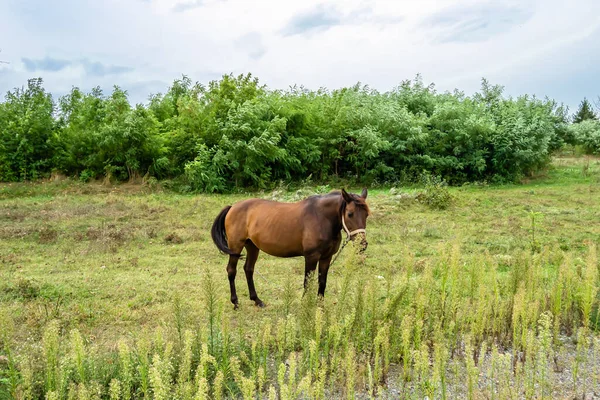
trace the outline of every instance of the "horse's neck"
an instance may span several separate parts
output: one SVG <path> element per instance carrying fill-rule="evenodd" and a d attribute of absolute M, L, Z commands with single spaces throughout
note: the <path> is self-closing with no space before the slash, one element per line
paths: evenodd
<path fill-rule="evenodd" d="M 320 209 L 321 216 L 329 220 L 333 223 L 341 226 L 341 222 L 340 209 L 342 205 L 343 200 L 341 196 L 334 196 L 321 199 L 322 205 Z"/>

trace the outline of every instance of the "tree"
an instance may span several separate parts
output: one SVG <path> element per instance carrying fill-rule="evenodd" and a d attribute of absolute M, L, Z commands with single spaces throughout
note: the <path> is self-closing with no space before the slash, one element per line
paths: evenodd
<path fill-rule="evenodd" d="M 0 103 L 0 181 L 12 181 L 37 179 L 50 173 L 57 143 L 55 132 L 56 124 L 53 118 L 54 104 L 52 97 L 43 87 L 43 82 L 41 78 L 28 80 L 27 87 L 17 88 L 13 91 L 9 91 L 5 97 L 5 102 Z"/>
<path fill-rule="evenodd" d="M 142 176 L 181 178 L 172 182 L 183 190 L 219 192 L 239 187 L 267 188 L 279 181 L 303 181 L 311 177 L 327 183 L 331 176 L 363 182 L 390 182 L 416 180 L 426 171 L 454 184 L 476 180 L 513 181 L 547 166 L 552 153 L 565 142 L 584 146 L 586 151 L 599 153 L 600 114 L 592 112 L 593 101 L 584 100 L 578 117 L 586 121 L 571 124 L 572 116 L 566 108 L 550 99 L 540 100 L 534 96 L 504 97 L 502 87 L 483 80 L 481 91 L 470 97 L 458 91 L 438 93 L 433 85 L 425 85 L 420 77 L 402 83 L 391 92 L 381 93 L 361 84 L 330 91 L 324 88 L 314 91 L 295 86 L 286 91 L 270 90 L 250 74 L 236 76 L 229 74 L 204 86 L 184 76 L 176 80 L 166 93 L 152 96 L 148 106 L 130 104 L 126 91 L 116 87 L 108 97 L 97 87 L 87 94 L 76 88 L 59 99 L 57 108 L 38 80 L 31 80 L 27 87 L 7 94 L 4 101 L 0 100 L 0 180 L 15 181 L 44 177 L 57 170 L 85 181 L 104 176 L 134 180 Z"/>
<path fill-rule="evenodd" d="M 128 101 L 127 92 L 115 85 L 112 95 L 105 97 L 99 87 L 93 89 L 91 93 L 85 95 L 77 88 L 73 88 L 70 94 L 61 97 L 58 123 L 61 129 L 60 135 L 65 151 L 64 156 L 60 158 L 58 166 L 67 173 L 79 175 L 80 179 L 85 180 L 108 174 L 122 180 L 132 180 L 144 175 L 163 176 L 168 161 L 164 156 L 166 152 L 163 139 L 159 132 L 160 123 L 150 110 L 140 105 L 132 108 Z"/>
<path fill-rule="evenodd" d="M 589 119 L 579 123 L 570 125 L 569 127 L 575 143 L 582 146 L 586 154 L 600 154 L 600 121 Z"/>
<path fill-rule="evenodd" d="M 578 110 L 575 114 L 573 118 L 573 123 L 578 123 L 589 119 L 594 120 L 598 119 L 596 115 L 592 109 L 590 102 L 585 98 L 580 105 Z"/>

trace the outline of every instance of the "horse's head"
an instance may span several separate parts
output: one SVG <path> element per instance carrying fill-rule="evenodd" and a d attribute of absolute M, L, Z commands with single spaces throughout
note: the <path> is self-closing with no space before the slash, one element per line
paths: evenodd
<path fill-rule="evenodd" d="M 368 245 L 366 238 L 366 224 L 370 211 L 366 202 L 367 194 L 367 190 L 365 187 L 360 196 L 355 194 L 349 193 L 342 189 L 342 195 L 344 202 L 342 209 L 342 221 L 343 229 L 353 242 L 358 237 L 360 237 L 360 251 L 364 252 Z"/>

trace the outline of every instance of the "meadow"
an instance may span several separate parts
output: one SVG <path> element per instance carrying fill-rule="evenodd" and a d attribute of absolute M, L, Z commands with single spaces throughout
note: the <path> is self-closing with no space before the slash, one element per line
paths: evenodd
<path fill-rule="evenodd" d="M 146 184 L 107 184 L 59 178 L 36 183 L 0 183 L 0 398 L 34 399 L 192 399 L 401 398 L 478 399 L 589 398 L 600 395 L 599 274 L 597 247 L 600 242 L 600 159 L 591 157 L 557 156 L 547 170 L 524 183 L 506 185 L 470 184 L 447 188 L 449 195 L 438 207 L 429 201 L 447 190 L 433 187 L 429 192 L 419 185 L 369 188 L 368 250 L 361 256 L 349 244 L 331 268 L 324 301 L 318 300 L 314 283 L 303 297 L 303 259 L 278 259 L 261 253 L 254 273 L 257 292 L 268 307 L 260 310 L 250 301 L 243 273 L 236 277 L 241 309 L 234 311 L 229 296 L 225 256 L 218 253 L 209 235 L 213 220 L 223 206 L 252 196 L 290 201 L 340 188 L 332 185 L 296 184 L 271 190 L 225 194 L 185 194 L 170 192 L 154 180 Z"/>

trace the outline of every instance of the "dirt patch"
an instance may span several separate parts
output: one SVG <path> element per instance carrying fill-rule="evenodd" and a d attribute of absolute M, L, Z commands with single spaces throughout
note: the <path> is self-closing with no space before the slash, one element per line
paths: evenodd
<path fill-rule="evenodd" d="M 87 229 L 73 233 L 73 239 L 77 241 L 86 241 L 95 247 L 98 246 L 105 251 L 111 250 L 110 251 L 115 252 L 123 245 L 134 238 L 134 233 L 131 227 L 127 227 L 119 226 L 115 224 L 106 224 L 108 225 L 86 227 Z"/>
<path fill-rule="evenodd" d="M 103 229 L 101 228 L 93 227 L 89 227 L 86 232 L 85 237 L 89 240 L 100 240 L 103 236 Z"/>
<path fill-rule="evenodd" d="M 33 233 L 31 229 L 19 227 L 2 227 L 0 230 L 0 239 L 21 239 L 26 237 Z"/>
<path fill-rule="evenodd" d="M 170 233 L 165 237 L 164 242 L 170 244 L 179 244 L 183 243 L 183 239 L 176 233 Z"/>
<path fill-rule="evenodd" d="M 0 211 L 0 220 L 5 220 L 15 222 L 20 222 L 24 221 L 28 214 L 29 213 L 21 211 L 15 210 L 9 210 L 8 209 Z"/>
<path fill-rule="evenodd" d="M 59 235 L 57 231 L 53 228 L 49 226 L 43 226 L 38 232 L 38 242 L 42 244 L 54 243 L 57 239 Z"/>
<path fill-rule="evenodd" d="M 32 280 L 24 278 L 20 278 L 11 286 L 5 287 L 4 292 L 10 295 L 15 298 L 19 298 L 25 300 L 29 300 L 34 299 L 40 296 L 41 289 L 39 284 Z"/>
<path fill-rule="evenodd" d="M 131 238 L 131 233 L 130 229 L 117 226 L 113 224 L 111 224 L 101 227 L 89 227 L 86 233 L 86 237 L 90 240 L 105 241 L 109 241 L 121 243 L 126 241 Z"/>
<path fill-rule="evenodd" d="M 15 264 L 18 262 L 19 258 L 16 254 L 12 253 L 7 253 L 9 254 L 0 254 L 0 265 L 3 264 L 10 265 Z"/>
<path fill-rule="evenodd" d="M 205 241 L 206 239 L 204 231 L 201 230 L 196 228 L 192 228 L 187 230 L 190 240 L 190 241 L 197 242 Z"/>
<path fill-rule="evenodd" d="M 145 236 L 150 239 L 156 238 L 157 236 L 156 228 L 152 227 L 145 229 Z"/>

